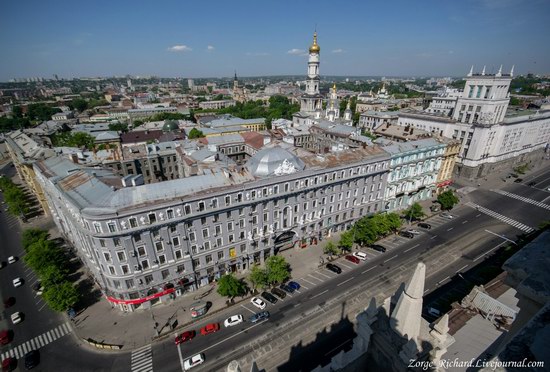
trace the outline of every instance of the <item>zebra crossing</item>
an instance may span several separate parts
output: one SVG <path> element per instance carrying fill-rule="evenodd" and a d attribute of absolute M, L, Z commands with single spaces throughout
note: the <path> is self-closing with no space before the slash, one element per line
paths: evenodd
<path fill-rule="evenodd" d="M 550 205 L 525 197 L 515 194 L 502 190 L 490 190 L 492 191 L 508 197 L 516 199 L 536 206 L 550 210 Z"/>
<path fill-rule="evenodd" d="M 71 332 L 72 330 L 68 322 L 66 322 L 49 331 L 42 334 L 22 344 L 3 353 L 2 352 L 1 359 L 3 360 L 8 357 L 15 358 L 19 359 L 23 357 L 26 353 L 32 350 L 37 350 L 62 337 Z"/>
<path fill-rule="evenodd" d="M 131 355 L 131 372 L 153 372 L 152 359 L 152 355 L 151 344 L 150 344 L 133 351 Z"/>
<path fill-rule="evenodd" d="M 531 227 L 505 216 L 472 202 L 467 203 L 468 206 L 476 209 L 480 212 L 502 221 L 526 233 L 529 233 L 535 230 Z"/>

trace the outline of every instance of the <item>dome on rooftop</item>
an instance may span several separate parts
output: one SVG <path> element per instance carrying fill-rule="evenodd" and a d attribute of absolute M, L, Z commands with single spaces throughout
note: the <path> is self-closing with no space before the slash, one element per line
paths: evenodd
<path fill-rule="evenodd" d="M 162 129 L 163 132 L 169 132 L 178 131 L 179 129 L 179 124 L 177 120 L 165 120 Z"/>
<path fill-rule="evenodd" d="M 305 165 L 304 162 L 295 155 L 284 149 L 278 146 L 263 149 L 258 152 L 247 161 L 246 166 L 253 175 L 259 177 L 265 177 L 275 175 L 291 174 L 304 169 Z"/>

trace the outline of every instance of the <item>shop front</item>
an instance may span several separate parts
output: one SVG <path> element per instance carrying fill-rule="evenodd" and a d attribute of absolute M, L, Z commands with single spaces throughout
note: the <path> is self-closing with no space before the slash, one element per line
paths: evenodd
<path fill-rule="evenodd" d="M 122 311 L 133 311 L 143 305 L 147 303 L 150 307 L 155 303 L 164 301 L 162 299 L 168 299 L 176 290 L 173 286 L 162 290 L 152 289 L 148 291 L 146 296 L 134 299 L 118 299 L 114 297 L 110 296 L 106 296 L 106 299 L 111 303 L 118 306 Z"/>

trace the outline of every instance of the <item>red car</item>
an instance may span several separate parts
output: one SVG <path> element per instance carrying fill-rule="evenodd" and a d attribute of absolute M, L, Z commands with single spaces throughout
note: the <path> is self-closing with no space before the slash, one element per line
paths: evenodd
<path fill-rule="evenodd" d="M 8 330 L 1 330 L 0 333 L 0 344 L 3 345 L 7 345 L 10 341 L 9 333 Z"/>
<path fill-rule="evenodd" d="M 202 328 L 201 329 L 200 331 L 202 335 L 205 335 L 216 332 L 220 330 L 220 327 L 218 323 L 211 323 Z"/>
<path fill-rule="evenodd" d="M 13 358 L 9 357 L 7 358 L 2 360 L 2 372 L 9 372 L 14 370 L 16 366 L 16 360 Z"/>
<path fill-rule="evenodd" d="M 177 345 L 184 342 L 189 341 L 193 338 L 195 337 L 196 333 L 193 329 L 192 331 L 186 331 L 179 335 L 176 335 L 175 340 L 175 344 Z"/>
<path fill-rule="evenodd" d="M 359 258 L 356 257 L 352 255 L 347 255 L 346 254 L 345 259 L 352 262 L 356 264 L 359 264 L 360 262 Z"/>

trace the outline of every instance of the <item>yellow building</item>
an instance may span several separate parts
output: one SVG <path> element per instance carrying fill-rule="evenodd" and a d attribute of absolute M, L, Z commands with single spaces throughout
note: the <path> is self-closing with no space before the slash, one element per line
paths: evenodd
<path fill-rule="evenodd" d="M 453 170 L 460 151 L 461 144 L 460 141 L 450 139 L 441 137 L 438 140 L 447 144 L 444 154 L 441 166 L 437 176 L 437 192 L 438 194 L 444 191 L 448 185 L 452 183 L 453 174 Z"/>

